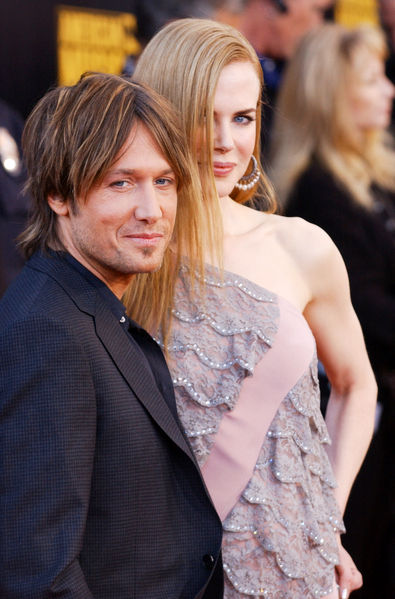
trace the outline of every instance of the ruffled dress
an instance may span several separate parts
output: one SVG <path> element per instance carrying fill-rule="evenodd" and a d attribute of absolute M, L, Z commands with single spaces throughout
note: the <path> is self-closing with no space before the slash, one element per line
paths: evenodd
<path fill-rule="evenodd" d="M 196 456 L 212 499 L 223 521 L 223 557 L 225 576 L 225 598 L 262 597 L 269 599 L 310 599 L 324 596 L 331 591 L 334 583 L 334 565 L 339 562 L 335 532 L 345 532 L 334 494 L 335 482 L 324 445 L 330 443 L 325 423 L 321 415 L 315 344 L 312 334 L 302 314 L 286 300 L 240 276 L 227 272 L 221 277 L 217 268 L 206 266 L 205 301 L 190 300 L 185 275 L 188 266 L 182 265 L 177 282 L 172 333 L 167 348 L 179 415 Z"/>

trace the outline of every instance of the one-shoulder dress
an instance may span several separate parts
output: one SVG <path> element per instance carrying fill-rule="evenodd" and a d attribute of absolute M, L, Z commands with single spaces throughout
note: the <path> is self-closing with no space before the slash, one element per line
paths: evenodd
<path fill-rule="evenodd" d="M 223 554 L 226 599 L 238 599 L 250 596 L 271 599 L 310 599 L 324 596 L 331 591 L 334 583 L 334 567 L 338 560 L 336 533 L 345 531 L 333 491 L 335 482 L 324 445 L 330 443 L 327 429 L 321 414 L 315 343 L 309 327 L 302 314 L 285 299 L 238 275 L 225 271 L 222 277 L 216 267 L 206 266 L 205 293 L 203 301 L 197 291 L 191 302 L 185 274 L 188 267 L 184 263 L 177 279 L 171 336 L 167 346 L 169 367 L 175 387 L 178 413 L 196 456 L 212 499 L 223 522 Z"/>

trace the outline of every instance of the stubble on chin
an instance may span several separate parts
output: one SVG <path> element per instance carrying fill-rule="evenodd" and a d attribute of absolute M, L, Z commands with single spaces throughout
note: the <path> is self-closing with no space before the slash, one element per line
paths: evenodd
<path fill-rule="evenodd" d="M 155 248 L 144 248 L 140 251 L 142 251 L 142 255 L 147 258 L 152 256 L 155 251 Z M 163 253 L 160 260 L 161 262 L 163 259 Z"/>

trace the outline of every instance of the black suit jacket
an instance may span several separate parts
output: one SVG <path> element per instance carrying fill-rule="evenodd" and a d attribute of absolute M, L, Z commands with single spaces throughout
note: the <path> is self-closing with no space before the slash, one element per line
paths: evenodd
<path fill-rule="evenodd" d="M 0 599 L 133 599 L 222 598 L 221 524 L 208 496 L 192 453 L 180 429 L 178 421 L 161 394 L 138 346 L 134 344 L 96 288 L 61 255 L 35 254 L 8 290 L 0 304 Z"/>

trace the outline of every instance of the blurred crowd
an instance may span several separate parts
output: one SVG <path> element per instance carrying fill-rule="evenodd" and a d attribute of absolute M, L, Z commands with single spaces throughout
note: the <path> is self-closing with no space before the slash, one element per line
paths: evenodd
<path fill-rule="evenodd" d="M 379 0 L 378 5 L 382 28 L 366 25 L 348 29 L 333 23 L 334 0 L 149 0 L 141 0 L 136 7 L 139 40 L 143 47 L 166 22 L 183 17 L 205 17 L 229 23 L 239 29 L 253 45 L 261 62 L 265 83 L 262 148 L 263 158 L 274 183 L 282 212 L 290 216 L 301 217 L 322 227 L 334 240 L 343 257 L 349 274 L 352 300 L 363 330 L 369 354 L 379 384 L 379 399 L 375 435 L 366 459 L 354 486 L 345 517 L 347 531 L 344 542 L 364 576 L 364 585 L 354 596 L 361 599 L 389 599 L 395 596 L 395 498 L 392 441 L 395 430 L 395 153 L 393 141 L 394 122 L 395 32 L 395 0 Z M 15 241 L 28 219 L 28 199 L 23 190 L 25 175 L 21 145 L 23 123 L 12 107 L 0 101 L 0 296 L 23 265 Z M 131 56 L 125 62 L 124 73 L 132 76 L 137 57 Z"/>

